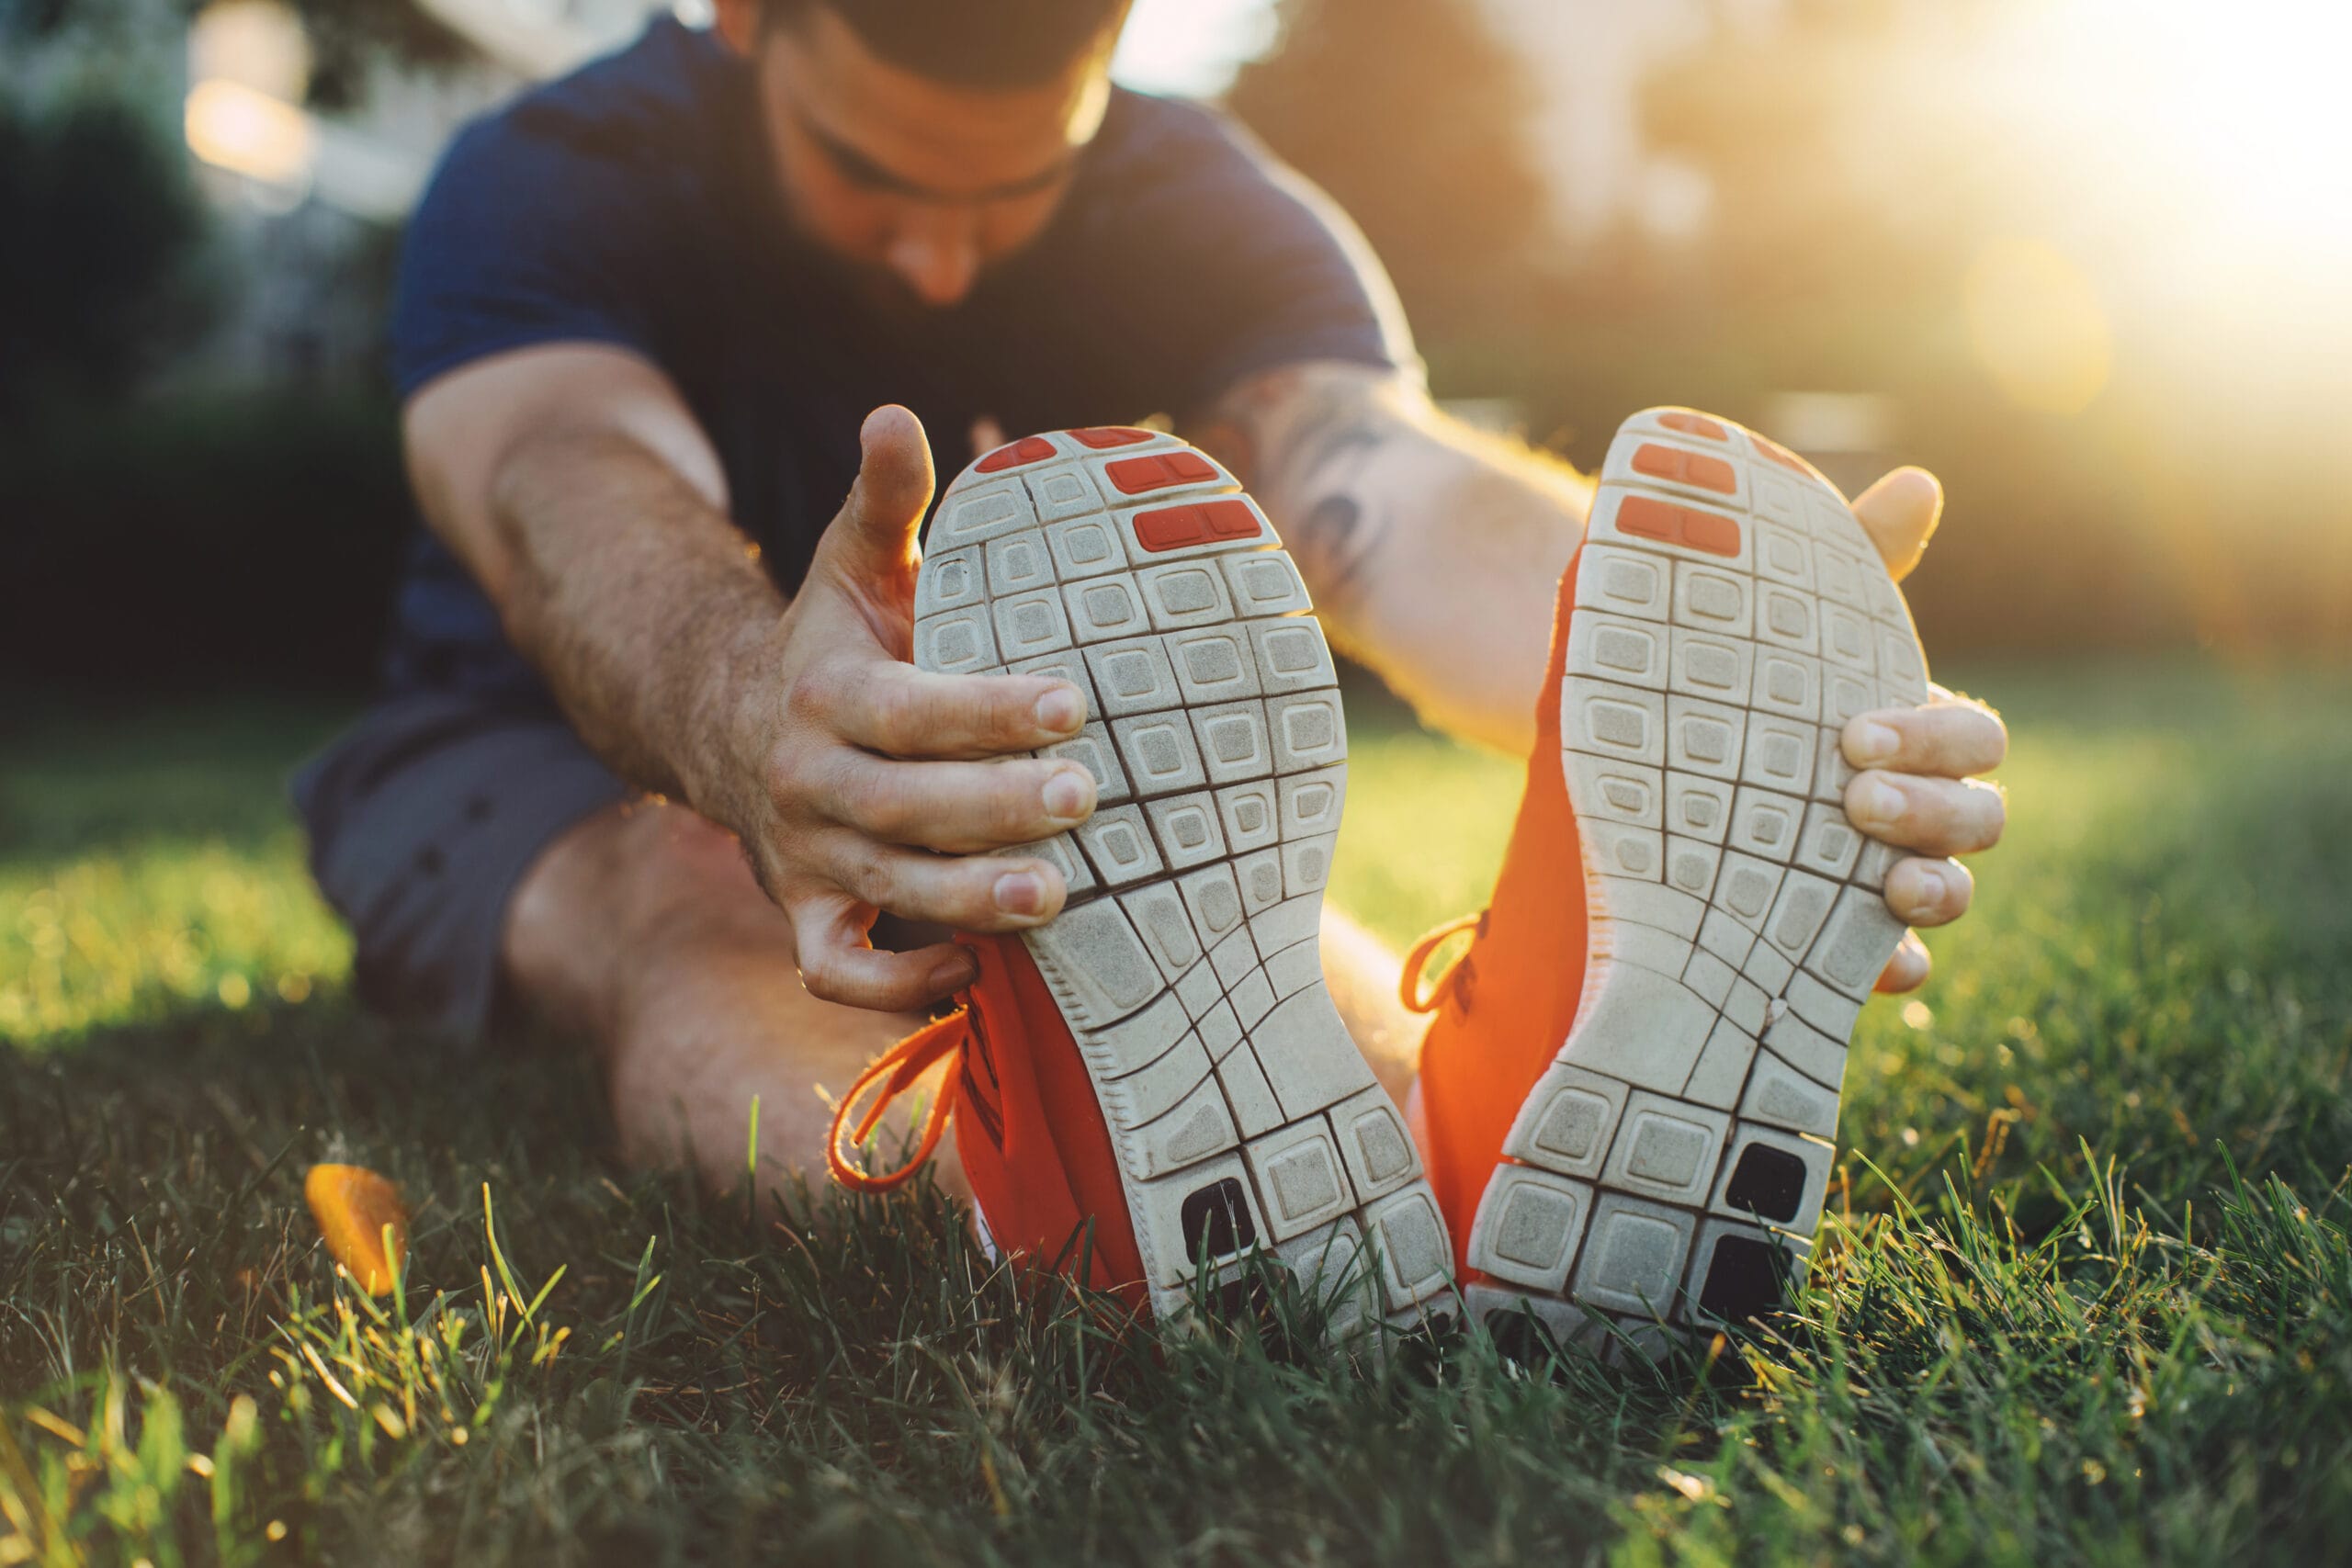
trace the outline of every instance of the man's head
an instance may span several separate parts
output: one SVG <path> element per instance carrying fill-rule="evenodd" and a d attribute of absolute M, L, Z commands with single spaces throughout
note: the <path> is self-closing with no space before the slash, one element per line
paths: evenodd
<path fill-rule="evenodd" d="M 1066 187 L 1078 153 L 1098 130 L 1108 96 L 1107 59 L 1131 0 L 717 0 L 720 33 L 757 71 L 765 130 L 795 221 L 828 252 L 874 278 L 878 292 L 938 308 L 957 302 L 987 265 L 1023 247 L 1046 226 Z"/>

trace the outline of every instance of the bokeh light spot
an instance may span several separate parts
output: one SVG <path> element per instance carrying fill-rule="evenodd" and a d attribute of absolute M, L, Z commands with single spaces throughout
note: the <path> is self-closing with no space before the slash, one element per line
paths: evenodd
<path fill-rule="evenodd" d="M 1972 262 L 1962 287 L 1972 344 L 1980 362 L 2006 395 L 2024 409 L 2066 416 L 2082 412 L 2106 386 L 2112 361 L 2108 315 L 2092 284 L 2078 266 L 2048 243 L 2026 238 L 2003 238 L 1987 243 Z"/>
<path fill-rule="evenodd" d="M 273 186 L 298 186 L 307 184 L 316 153 L 316 134 L 307 117 L 294 106 L 229 79 L 210 79 L 195 83 L 186 100 L 185 130 L 189 150 L 206 163 Z"/>

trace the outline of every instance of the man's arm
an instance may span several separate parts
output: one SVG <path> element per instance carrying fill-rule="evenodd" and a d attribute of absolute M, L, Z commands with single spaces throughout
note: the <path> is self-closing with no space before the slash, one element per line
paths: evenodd
<path fill-rule="evenodd" d="M 1353 364 L 1311 364 L 1278 368 L 1241 383 L 1195 423 L 1194 437 L 1243 477 L 1286 539 L 1335 645 L 1375 671 L 1438 728 L 1522 755 L 1530 750 L 1558 580 L 1580 539 L 1593 486 L 1557 460 L 1447 420 L 1410 376 Z M 1999 790 L 1977 777 L 2000 763 L 2007 734 L 1990 709 L 1944 694 L 1926 708 L 1865 713 L 1848 725 L 1843 748 L 1860 773 L 1847 791 L 1848 815 L 1872 836 L 1919 853 L 1889 870 L 1885 894 L 1894 911 L 1914 926 L 1944 924 L 1964 913 L 1973 890 L 1968 871 L 1950 857 L 1987 848 L 1999 838 L 2006 812 Z M 1897 469 L 1855 500 L 1854 510 L 1898 581 L 1916 565 L 1940 514 L 1941 489 L 1920 469 Z M 1906 938 L 1881 986 L 1905 989 L 1925 979 L 1928 958 L 1915 936 Z"/>
<path fill-rule="evenodd" d="M 1241 476 L 1284 536 L 1336 646 L 1376 672 L 1435 727 L 1521 756 L 1532 747 L 1534 702 L 1546 659 L 1556 584 L 1581 536 L 1593 487 L 1565 463 L 1444 418 L 1412 377 L 1352 364 L 1313 364 L 1280 368 L 1241 383 L 1187 433 Z"/>
<path fill-rule="evenodd" d="M 1050 865 L 984 852 L 1047 837 L 1082 821 L 1094 804 L 1091 776 L 1076 764 L 1007 756 L 1070 737 L 1083 721 L 1084 695 L 1068 682 L 1025 676 L 942 676 L 909 664 L 916 529 L 933 481 L 921 428 L 905 410 L 878 410 L 865 423 L 863 470 L 796 598 L 787 604 L 726 512 L 725 482 L 717 457 L 666 377 L 635 355 L 569 344 L 488 357 L 426 385 L 404 411 L 408 464 L 427 519 L 484 586 L 516 649 L 537 668 L 590 747 L 633 782 L 684 800 L 741 837 L 763 885 L 794 920 L 801 972 L 813 993 L 833 999 L 901 1010 L 931 999 L 968 978 L 969 959 L 945 943 L 916 953 L 876 954 L 865 939 L 877 908 L 978 931 L 1023 929 L 1057 913 L 1066 891 Z"/>
<path fill-rule="evenodd" d="M 726 484 L 716 456 L 660 374 L 633 355 L 597 347 L 564 345 L 495 357 L 427 386 L 405 409 L 404 434 L 411 476 L 428 523 L 468 567 L 498 610 L 511 643 L 541 671 L 583 740 L 623 777 L 653 792 L 688 798 L 718 764 L 711 753 L 726 728 L 712 707 L 724 698 L 717 672 L 737 662 L 786 608 L 726 513 Z"/>

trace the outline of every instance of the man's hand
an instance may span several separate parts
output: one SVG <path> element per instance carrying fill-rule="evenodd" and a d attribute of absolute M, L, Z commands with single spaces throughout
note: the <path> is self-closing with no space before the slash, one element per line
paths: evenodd
<path fill-rule="evenodd" d="M 1066 681 L 1024 676 L 956 677 L 919 672 L 909 662 L 919 526 L 934 482 L 922 429 L 907 410 L 884 407 L 865 420 L 859 480 L 820 543 L 800 592 L 788 605 L 729 515 L 724 469 L 683 398 L 662 371 L 633 354 L 595 344 L 531 346 L 466 366 L 419 390 L 403 412 L 407 457 L 427 518 L 484 586 L 514 645 L 542 672 L 573 726 L 602 759 L 636 785 L 682 799 L 740 836 L 764 888 L 793 920 L 802 977 L 817 997 L 879 1009 L 910 1010 L 967 982 L 972 963 L 950 943 L 897 955 L 874 953 L 866 937 L 878 910 L 977 932 L 1021 930 L 1053 918 L 1067 896 L 1058 872 L 1042 861 L 986 852 L 1044 839 L 1085 820 L 1095 804 L 1092 777 L 1077 763 L 1010 756 L 1071 738 L 1084 722 L 1084 694 Z"/>
<path fill-rule="evenodd" d="M 1885 877 L 1885 897 L 1894 913 L 1915 927 L 1945 925 L 1965 913 L 1973 895 L 1973 877 L 1953 857 L 1986 849 L 1998 840 L 2005 824 L 2005 802 L 1999 788 L 1979 777 L 1999 765 L 2007 751 L 2007 730 L 1992 709 L 1936 686 L 1932 702 L 1921 708 L 1880 710 L 1855 716 L 1842 733 L 1846 759 L 1860 772 L 1847 786 L 1847 815 L 1862 831 L 1920 856 L 1898 861 Z M 1939 483 L 1922 469 L 1904 468 L 1887 475 L 1853 501 L 1853 509 L 1898 583 L 1916 567 L 1939 518 L 1943 497 Z M 1931 966 L 1927 948 L 1913 931 L 1905 935 L 1877 984 L 1881 991 L 1908 991 L 1924 983 Z"/>
<path fill-rule="evenodd" d="M 915 1009 L 970 980 L 969 956 L 945 942 L 902 954 L 875 952 L 867 935 L 879 911 L 973 931 L 1010 931 L 1045 923 L 1061 909 L 1067 892 L 1058 872 L 1042 861 L 986 852 L 1045 839 L 1083 822 L 1096 804 L 1094 781 L 1078 763 L 1012 756 L 1073 737 L 1084 721 L 1085 696 L 1070 682 L 1044 677 L 947 675 L 920 671 L 910 663 L 918 529 L 934 479 L 922 426 L 909 411 L 892 405 L 870 413 L 862 430 L 863 467 L 853 491 L 820 542 L 804 584 L 763 643 L 734 671 L 728 739 L 688 787 L 696 803 L 741 836 L 762 885 L 793 921 L 803 983 L 820 998 L 876 1009 Z"/>

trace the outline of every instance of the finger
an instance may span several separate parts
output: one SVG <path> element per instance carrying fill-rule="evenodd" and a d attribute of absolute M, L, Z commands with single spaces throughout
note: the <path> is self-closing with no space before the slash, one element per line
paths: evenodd
<path fill-rule="evenodd" d="M 1951 923 L 1965 913 L 1973 899 L 1973 875 L 1957 861 L 1912 858 L 1899 861 L 1890 870 L 1884 882 L 1884 897 L 1892 912 L 1912 927 L 1933 927 Z"/>
<path fill-rule="evenodd" d="M 1086 695 L 1072 682 L 1046 676 L 939 674 L 897 661 L 863 660 L 829 675 L 823 696 L 833 729 L 845 741 L 898 758 L 978 758 L 1027 750 L 1070 739 L 1080 731 L 1086 716 Z"/>
<path fill-rule="evenodd" d="M 831 836 L 820 851 L 820 863 L 828 867 L 837 886 L 853 898 L 909 919 L 932 921 L 967 931 L 1012 931 L 1041 925 L 1059 913 L 1068 893 L 1060 872 L 1046 860 L 1013 855 L 946 856 L 899 848 L 842 832 Z"/>
<path fill-rule="evenodd" d="M 1874 987 L 1881 993 L 1901 993 L 1917 989 L 1928 978 L 1932 969 L 1932 960 L 1929 952 L 1916 932 L 1906 931 L 1896 950 L 1888 962 Z"/>
<path fill-rule="evenodd" d="M 994 418 L 985 415 L 975 419 L 970 427 L 969 437 L 974 460 L 1006 444 L 1006 437 L 1002 427 Z"/>
<path fill-rule="evenodd" d="M 819 999 L 877 1010 L 906 1011 L 920 1009 L 971 983 L 977 977 L 975 962 L 967 953 L 952 943 L 941 943 L 906 953 L 882 953 L 872 948 L 868 934 L 876 910 L 837 895 L 803 899 L 791 909 L 799 970 L 804 987 Z"/>
<path fill-rule="evenodd" d="M 998 762 L 900 761 L 846 750 L 815 791 L 817 807 L 826 818 L 876 841 L 961 855 L 1034 842 L 1077 827 L 1090 816 L 1096 802 L 1096 781 L 1081 763 L 1048 759 L 1010 759 Z"/>
<path fill-rule="evenodd" d="M 1873 769 L 1860 773 L 1848 785 L 1844 802 L 1849 818 L 1863 832 L 1888 843 L 1938 856 L 1971 853 L 1993 846 L 2005 827 L 2005 803 L 1999 788 L 1984 781 L 1923 778 Z"/>
<path fill-rule="evenodd" d="M 1857 768 L 1880 768 L 1910 774 L 1961 778 L 1984 773 L 1997 767 L 2006 757 L 2007 736 L 2003 721 L 1988 706 L 1955 697 L 1919 707 L 1874 710 L 1849 719 L 1840 738 L 1844 755 Z"/>
<path fill-rule="evenodd" d="M 873 410 L 861 426 L 861 468 L 848 497 L 820 540 L 812 573 L 824 567 L 857 584 L 910 580 L 917 556 L 914 536 L 933 493 L 934 479 L 927 441 L 921 423 L 910 412 L 895 404 Z"/>
<path fill-rule="evenodd" d="M 1940 483 L 1925 469 L 1908 466 L 1887 473 L 1853 501 L 1852 510 L 1881 555 L 1893 579 L 1899 582 L 1916 567 L 1939 523 L 1944 502 Z"/>

